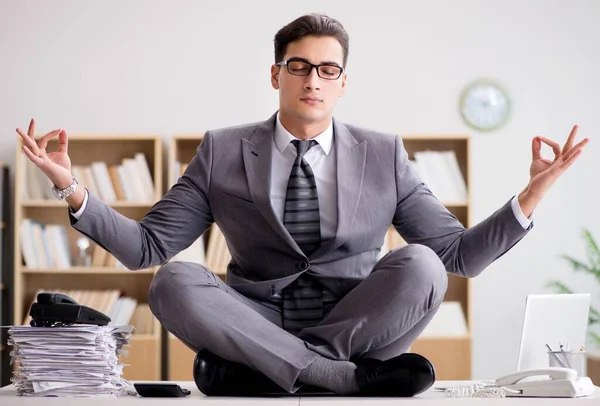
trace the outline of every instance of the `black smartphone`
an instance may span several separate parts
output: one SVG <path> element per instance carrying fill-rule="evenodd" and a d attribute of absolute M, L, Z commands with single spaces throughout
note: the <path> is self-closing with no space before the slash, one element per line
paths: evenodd
<path fill-rule="evenodd" d="M 161 382 L 153 382 L 151 383 L 133 383 L 134 387 L 139 395 L 143 397 L 183 397 L 188 395 L 191 393 L 189 390 L 182 388 L 177 384 L 173 383 Z"/>

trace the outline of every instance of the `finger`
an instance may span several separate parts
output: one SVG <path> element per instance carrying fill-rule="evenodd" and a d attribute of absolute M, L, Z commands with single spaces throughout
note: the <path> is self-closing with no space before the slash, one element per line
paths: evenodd
<path fill-rule="evenodd" d="M 35 155 L 27 146 L 22 146 L 22 149 L 27 156 L 32 162 L 38 166 L 42 165 L 44 161 L 43 158 L 40 157 Z"/>
<path fill-rule="evenodd" d="M 548 145 L 552 148 L 555 155 L 559 155 L 561 154 L 561 150 L 559 144 L 556 142 L 549 139 L 545 137 L 539 136 L 538 138 L 543 142 Z"/>
<path fill-rule="evenodd" d="M 540 137 L 534 137 L 532 141 L 532 155 L 533 159 L 540 159 L 541 157 L 541 142 L 539 138 Z"/>
<path fill-rule="evenodd" d="M 63 130 L 61 129 L 57 129 L 48 133 L 42 137 L 38 143 L 38 145 L 41 150 L 45 150 L 49 141 L 57 135 Z"/>
<path fill-rule="evenodd" d="M 587 137 L 586 139 L 585 139 L 581 141 L 568 151 L 563 157 L 563 161 L 567 161 L 571 156 L 579 151 L 581 151 L 584 146 L 590 141 Z"/>
<path fill-rule="evenodd" d="M 570 148 L 571 149 L 578 129 L 578 125 L 575 125 L 572 129 L 570 134 L 563 148 L 562 152 L 563 154 L 567 152 Z"/>
<path fill-rule="evenodd" d="M 564 162 L 561 166 L 561 168 L 563 171 L 570 167 L 581 154 L 583 151 L 581 148 L 574 153 L 566 160 Z"/>
<path fill-rule="evenodd" d="M 28 134 L 30 138 L 35 139 L 35 120 L 33 117 L 30 121 L 29 127 L 28 130 Z"/>
<path fill-rule="evenodd" d="M 23 140 L 23 141 L 32 152 L 32 153 L 36 155 L 36 156 L 39 155 L 39 150 L 37 145 L 35 141 L 21 130 L 21 129 L 17 128 L 16 130 Z"/>
<path fill-rule="evenodd" d="M 59 144 L 57 153 L 58 152 L 59 152 L 67 154 L 68 152 L 68 139 L 66 131 L 64 129 L 60 131 L 59 136 Z"/>

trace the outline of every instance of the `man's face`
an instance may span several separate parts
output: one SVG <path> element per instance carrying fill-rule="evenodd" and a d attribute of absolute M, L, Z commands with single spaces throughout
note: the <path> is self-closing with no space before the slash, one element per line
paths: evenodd
<path fill-rule="evenodd" d="M 308 76 L 298 76 L 288 72 L 288 67 L 273 65 L 271 71 L 272 86 L 279 91 L 280 99 L 280 111 L 287 116 L 308 124 L 330 119 L 338 98 L 344 94 L 346 83 L 346 74 L 344 73 L 337 79 L 328 80 L 319 76 L 316 68 L 311 69 Z M 298 62 L 289 62 L 289 69 L 293 72 L 302 73 L 303 61 L 315 64 L 323 64 L 343 66 L 343 50 L 341 45 L 334 37 L 317 37 L 309 36 L 288 45 L 284 59 Z M 332 78 L 336 76 L 337 68 L 333 66 L 323 66 L 320 71 L 322 76 Z"/>

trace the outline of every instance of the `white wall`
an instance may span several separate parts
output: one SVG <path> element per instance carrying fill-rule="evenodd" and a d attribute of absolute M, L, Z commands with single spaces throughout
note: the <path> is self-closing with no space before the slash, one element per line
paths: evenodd
<path fill-rule="evenodd" d="M 473 137 L 473 186 L 474 220 L 481 221 L 527 184 L 531 137 L 540 133 L 563 143 L 573 123 L 581 124 L 580 135 L 592 140 L 580 159 L 553 188 L 535 214 L 536 225 L 530 235 L 475 280 L 474 377 L 487 379 L 514 370 L 525 295 L 545 291 L 544 284 L 553 277 L 570 279 L 578 291 L 593 291 L 597 304 L 600 288 L 589 278 L 574 274 L 557 256 L 562 253 L 584 256 L 580 233 L 582 226 L 591 227 L 600 239 L 598 183 L 600 142 L 600 80 L 600 2 L 579 0 L 547 1 L 373 1 L 351 4 L 347 1 L 258 2 L 236 1 L 0 1 L 0 160 L 14 162 L 15 126 L 26 127 L 31 116 L 37 118 L 40 132 L 62 127 L 71 132 L 148 132 L 164 134 L 195 131 L 266 119 L 277 107 L 277 95 L 269 83 L 273 36 L 280 27 L 305 12 L 323 11 L 343 21 L 350 35 L 349 90 L 336 111 L 340 119 L 376 129 L 404 133 L 470 133 Z M 471 131 L 461 122 L 457 109 L 458 96 L 464 84 L 482 76 L 495 78 L 508 87 L 515 106 L 511 123 L 496 133 L 482 134 Z"/>

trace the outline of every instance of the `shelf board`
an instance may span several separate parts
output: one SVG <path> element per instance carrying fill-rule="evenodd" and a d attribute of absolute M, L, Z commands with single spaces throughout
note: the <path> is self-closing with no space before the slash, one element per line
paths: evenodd
<path fill-rule="evenodd" d="M 462 202 L 445 202 L 443 201 L 441 202 L 444 206 L 449 207 L 468 207 L 468 203 Z"/>
<path fill-rule="evenodd" d="M 472 339 L 471 335 L 467 334 L 468 335 L 454 336 L 436 336 L 422 337 L 418 337 L 416 341 L 423 342 L 429 342 L 450 341 L 459 341 L 468 340 Z"/>
<path fill-rule="evenodd" d="M 182 141 L 193 140 L 200 140 L 203 138 L 203 134 L 197 133 L 180 133 L 178 134 L 174 134 L 172 138 L 175 141 L 184 140 Z"/>
<path fill-rule="evenodd" d="M 399 136 L 403 139 L 413 141 L 421 141 L 425 142 L 434 141 L 467 141 L 471 137 L 467 134 L 404 134 L 400 133 Z"/>
<path fill-rule="evenodd" d="M 73 267 L 71 268 L 56 269 L 40 268 L 33 269 L 31 268 L 22 268 L 21 272 L 25 274 L 114 274 L 131 274 L 135 273 L 140 274 L 154 274 L 154 269 L 135 270 L 131 270 L 119 268 L 105 267 Z"/>
<path fill-rule="evenodd" d="M 7 224 L 4 222 L 0 222 L 0 229 L 2 229 L 7 228 Z"/>
<path fill-rule="evenodd" d="M 45 200 L 30 200 L 22 201 L 20 205 L 23 207 L 33 207 L 37 208 L 41 207 L 50 208 L 61 208 L 65 209 L 68 207 L 68 203 L 56 200 Z M 153 206 L 156 202 L 136 202 L 123 201 L 119 202 L 108 203 L 108 205 L 114 208 L 149 208 Z"/>
<path fill-rule="evenodd" d="M 149 341 L 160 340 L 160 335 L 156 334 L 136 334 L 134 329 L 134 332 L 131 336 L 131 341 Z"/>
<path fill-rule="evenodd" d="M 72 133 L 68 135 L 70 141 L 82 141 L 86 143 L 90 141 L 116 141 L 125 143 L 129 141 L 154 141 L 163 137 L 159 134 L 149 133 L 76 133 Z M 36 141 L 42 138 L 43 134 L 35 134 Z M 58 139 L 54 138 L 50 143 L 56 143 Z M 19 142 L 22 143 L 22 140 L 19 136 Z"/>

